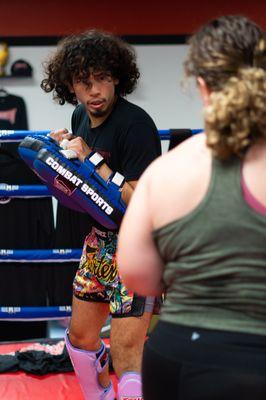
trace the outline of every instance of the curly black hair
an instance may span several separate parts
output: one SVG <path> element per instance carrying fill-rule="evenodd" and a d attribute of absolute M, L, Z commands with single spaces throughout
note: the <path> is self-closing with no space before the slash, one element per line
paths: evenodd
<path fill-rule="evenodd" d="M 86 82 L 91 72 L 109 72 L 113 78 L 120 80 L 116 88 L 116 94 L 124 96 L 133 92 L 135 88 L 140 75 L 139 70 L 136 64 L 136 55 L 132 46 L 125 42 L 120 38 L 106 32 L 93 29 L 79 34 L 66 37 L 59 42 L 56 52 L 44 63 L 44 73 L 46 77 L 41 81 L 41 88 L 46 92 L 53 92 L 53 97 L 61 106 L 67 102 L 74 105 L 78 104 L 75 94 L 70 92 L 70 88 L 73 83 L 73 79 L 80 79 Z"/>

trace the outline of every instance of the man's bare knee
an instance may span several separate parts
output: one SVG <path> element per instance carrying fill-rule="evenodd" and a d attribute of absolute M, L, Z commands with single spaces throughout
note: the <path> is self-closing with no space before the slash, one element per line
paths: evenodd
<path fill-rule="evenodd" d="M 72 345 L 80 349 L 89 350 L 96 350 L 100 347 L 100 342 L 99 335 L 93 333 L 88 335 L 87 333 L 81 333 L 74 330 L 70 328 L 69 333 L 69 339 Z"/>
<path fill-rule="evenodd" d="M 97 350 L 100 346 L 100 335 L 101 329 L 109 313 L 109 305 L 104 303 L 98 303 L 86 302 L 78 299 L 74 297 L 72 305 L 72 316 L 69 331 L 69 339 L 72 345 L 75 347 L 86 350 Z"/>

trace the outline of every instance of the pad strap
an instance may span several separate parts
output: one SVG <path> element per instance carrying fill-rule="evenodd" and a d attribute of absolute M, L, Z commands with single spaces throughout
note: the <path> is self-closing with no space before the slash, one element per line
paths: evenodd
<path fill-rule="evenodd" d="M 121 174 L 118 172 L 113 172 L 110 176 L 108 180 L 109 185 L 111 183 L 118 187 L 120 189 L 122 188 L 125 182 L 125 177 Z"/>
<path fill-rule="evenodd" d="M 85 158 L 87 159 L 93 164 L 95 168 L 101 168 L 99 167 L 105 163 L 105 162 L 104 158 L 101 155 L 101 154 L 95 151 L 93 151 Z"/>

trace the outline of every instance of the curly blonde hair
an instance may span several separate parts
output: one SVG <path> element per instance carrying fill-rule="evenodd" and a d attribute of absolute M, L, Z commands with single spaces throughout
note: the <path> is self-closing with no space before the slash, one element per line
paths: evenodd
<path fill-rule="evenodd" d="M 207 144 L 213 151 L 214 156 L 220 159 L 227 159 L 234 155 L 242 157 L 253 142 L 265 137 L 266 140 L 266 71 L 258 68 L 247 68 L 245 69 L 240 69 L 237 76 L 230 78 L 222 90 L 212 93 L 210 97 L 210 103 L 205 109 L 205 128 L 207 136 Z"/>
<path fill-rule="evenodd" d="M 210 104 L 205 110 L 205 128 L 207 136 L 207 144 L 213 151 L 214 156 L 221 159 L 227 159 L 234 155 L 242 157 L 251 144 L 262 138 L 266 138 L 266 46 L 265 33 L 253 22 L 242 16 L 225 16 L 210 22 L 199 30 L 190 40 L 190 46 L 187 58 L 185 62 L 185 71 L 188 76 L 202 77 L 211 91 Z"/>

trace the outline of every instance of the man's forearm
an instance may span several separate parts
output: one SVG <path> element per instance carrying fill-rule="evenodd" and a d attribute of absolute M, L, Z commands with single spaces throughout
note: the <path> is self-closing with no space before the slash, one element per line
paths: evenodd
<path fill-rule="evenodd" d="M 125 204 L 128 204 L 134 190 L 134 183 L 125 182 L 121 190 L 121 197 Z M 102 178 L 106 181 L 108 181 L 109 178 L 114 171 L 112 171 L 106 163 L 104 163 L 98 168 L 96 170 Z"/>

